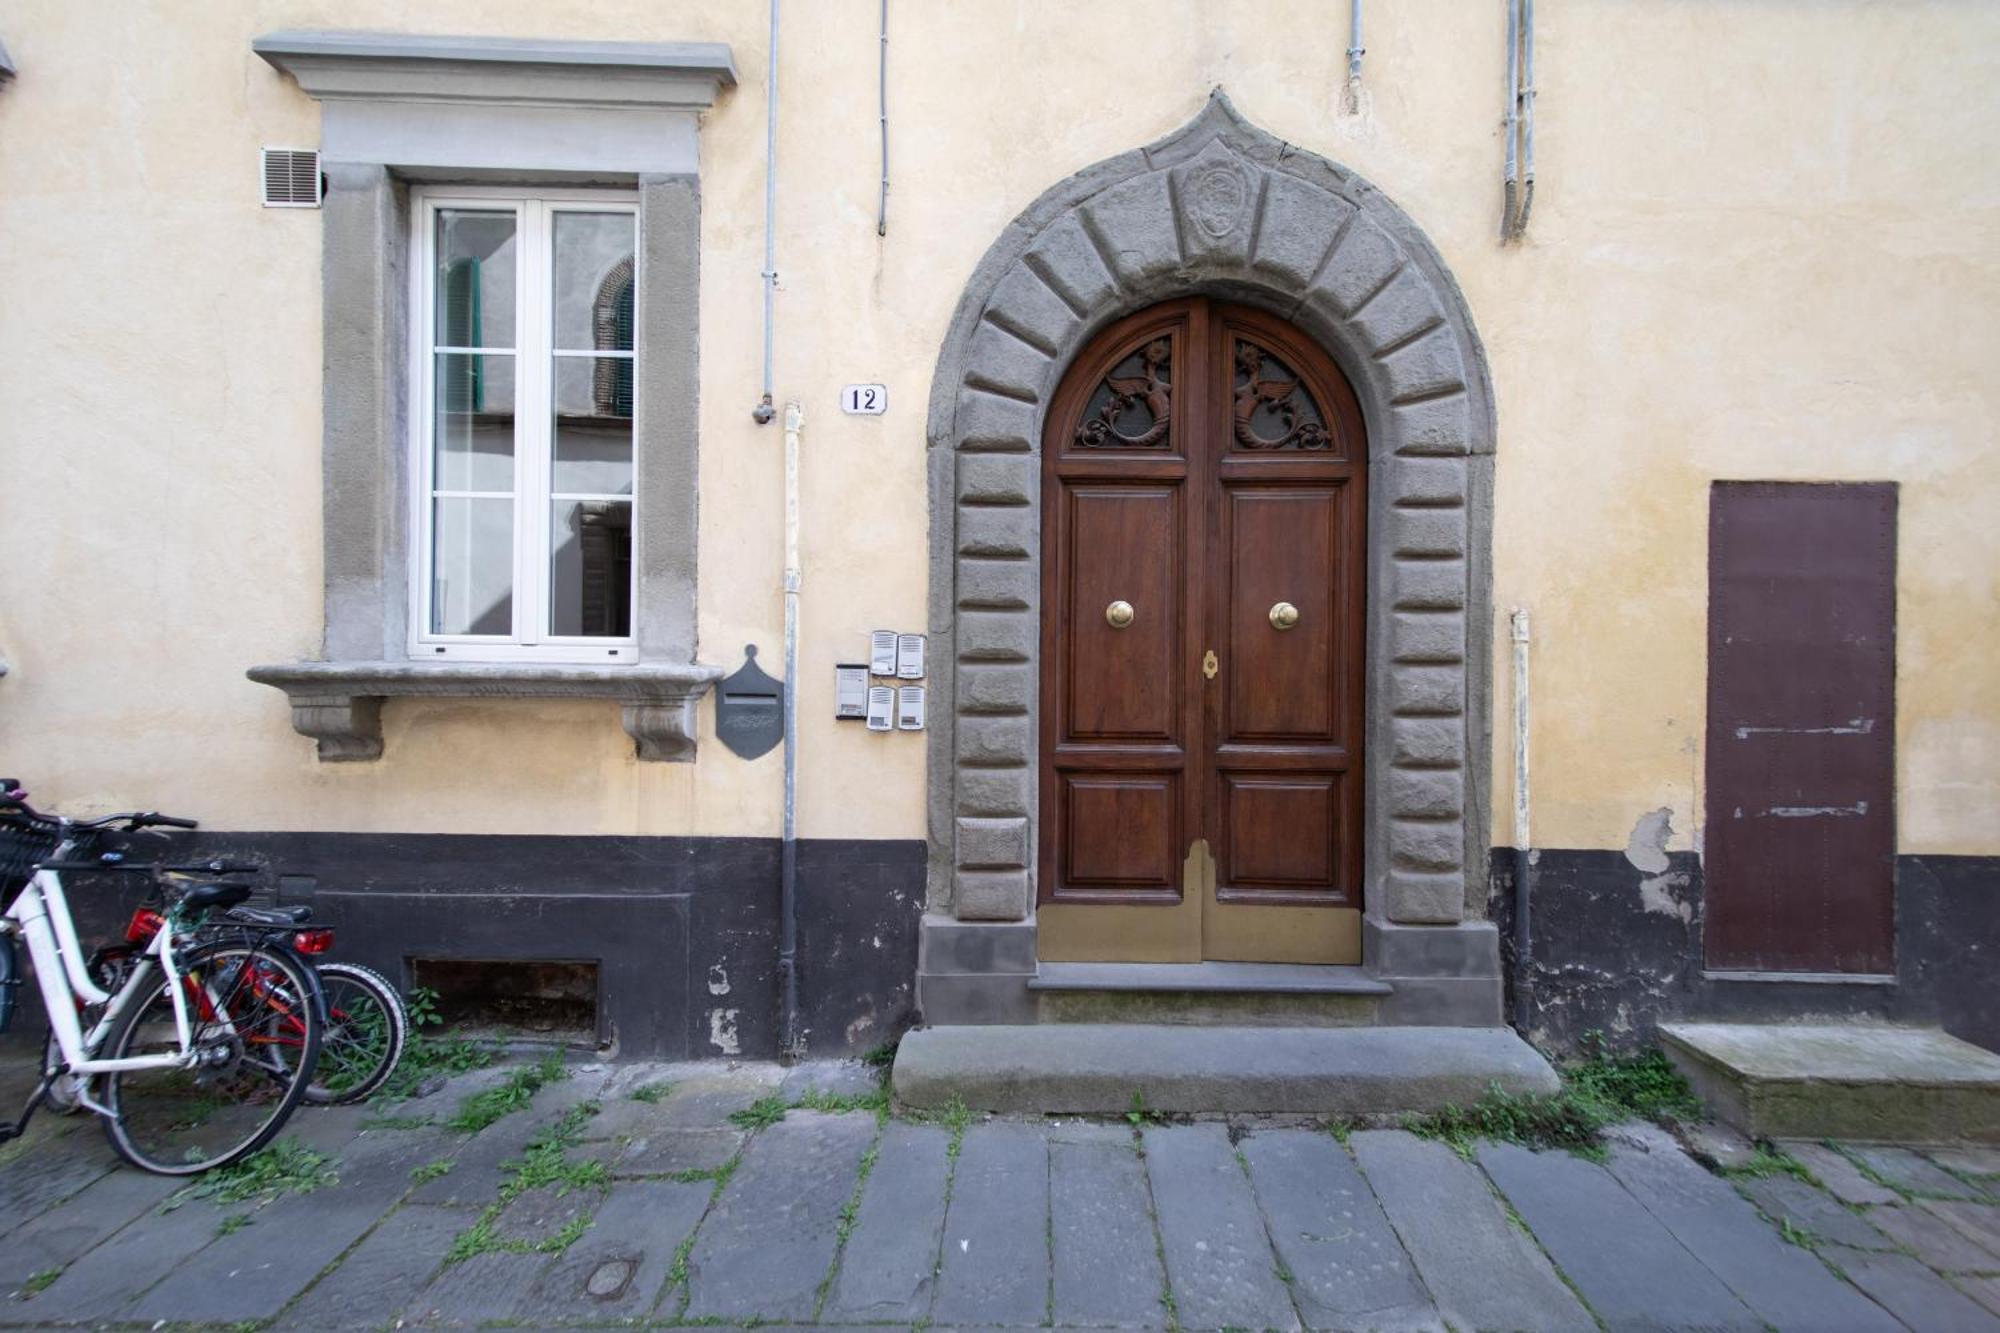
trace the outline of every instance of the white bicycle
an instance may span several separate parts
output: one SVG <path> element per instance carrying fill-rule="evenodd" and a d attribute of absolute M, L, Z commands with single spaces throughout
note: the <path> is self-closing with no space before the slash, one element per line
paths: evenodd
<path fill-rule="evenodd" d="M 220 862 L 178 867 L 127 864 L 119 852 L 79 860 L 105 831 L 198 827 L 195 821 L 152 813 L 119 814 L 81 822 L 40 814 L 13 781 L 0 778 L 0 901 L 11 899 L 0 919 L 0 1031 L 10 1022 L 20 981 L 16 939 L 26 943 L 52 1033 L 42 1078 L 16 1122 L 0 1126 L 0 1142 L 20 1135 L 44 1100 L 70 1101 L 100 1116 L 114 1149 L 131 1164 L 162 1175 L 187 1176 L 224 1166 L 255 1152 L 273 1138 L 312 1084 L 324 1025 L 323 999 L 311 968 L 282 943 L 252 938 L 202 943 L 192 938 L 206 914 L 244 901 L 250 886 L 212 878 L 253 869 Z M 164 926 L 153 933 L 122 983 L 109 993 L 93 982 L 60 878 L 66 872 L 135 871 L 152 875 L 162 894 Z M 209 881 L 178 887 L 165 875 L 207 874 Z"/>

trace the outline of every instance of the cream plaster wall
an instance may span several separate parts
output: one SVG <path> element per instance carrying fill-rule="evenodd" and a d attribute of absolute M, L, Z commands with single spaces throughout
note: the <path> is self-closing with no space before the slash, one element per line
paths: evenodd
<path fill-rule="evenodd" d="M 1178 127 L 1219 83 L 1255 123 L 1360 171 L 1426 227 L 1463 285 L 1492 362 L 1500 419 L 1495 570 L 1497 722 L 1509 718 L 1505 611 L 1524 604 L 1536 615 L 1536 843 L 1621 847 L 1641 814 L 1668 806 L 1680 848 L 1699 838 L 1707 483 L 1718 476 L 1900 480 L 1899 836 L 1906 852 L 2000 852 L 1999 508 L 2000 112 L 2000 9 L 1962 1 L 1574 0 L 1540 9 L 1540 194 L 1526 245 L 1497 245 L 1504 7 L 1435 0 L 1370 5 L 1365 114 L 1338 114 L 1346 32 L 1320 0 L 893 0 L 891 53 L 892 189 L 888 237 L 877 238 L 874 0 L 797 0 L 786 7 L 782 79 L 777 390 L 807 405 L 800 830 L 807 836 L 923 837 L 923 742 L 831 722 L 832 663 L 860 656 L 870 627 L 922 628 L 925 600 L 924 400 L 944 327 L 971 268 L 1012 216 L 1061 176 Z M 21 77 L 0 93 L 0 560 L 0 768 L 69 808 L 158 806 L 229 828 L 772 835 L 778 827 L 779 754 L 746 765 L 707 737 L 696 765 L 637 764 L 609 703 L 391 701 L 382 762 L 319 766 L 276 692 L 243 679 L 245 666 L 316 655 L 320 632 L 318 216 L 257 206 L 257 148 L 315 144 L 319 108 L 249 51 L 252 36 L 286 26 L 731 43 L 744 76 L 703 128 L 701 656 L 733 666 L 751 640 L 775 672 L 780 648 L 780 434 L 757 426 L 766 17 L 763 4 L 642 0 L 213 0 L 9 0 L 0 27 Z M 836 393 L 849 380 L 888 384 L 889 416 L 843 417 Z M 1508 840 L 1508 735 L 1495 734 L 1495 840 Z"/>

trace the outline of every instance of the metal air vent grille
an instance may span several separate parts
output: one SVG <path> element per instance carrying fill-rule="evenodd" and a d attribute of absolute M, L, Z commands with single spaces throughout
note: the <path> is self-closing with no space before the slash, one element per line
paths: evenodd
<path fill-rule="evenodd" d="M 317 151 L 266 147 L 262 153 L 263 204 L 267 207 L 319 207 L 321 202 L 321 176 Z"/>

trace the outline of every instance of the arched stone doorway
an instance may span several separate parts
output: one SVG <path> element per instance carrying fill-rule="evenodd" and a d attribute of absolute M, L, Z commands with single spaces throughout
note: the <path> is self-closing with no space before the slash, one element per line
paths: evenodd
<path fill-rule="evenodd" d="M 1169 298 L 1202 294 L 1270 311 L 1328 351 L 1352 386 L 1366 427 L 1370 471 L 1363 830 L 1363 966 L 1397 985 L 1390 1021 L 1499 1022 L 1498 953 L 1491 927 L 1466 915 L 1483 900 L 1487 851 L 1492 402 L 1482 349 L 1458 289 L 1420 229 L 1364 180 L 1247 124 L 1219 91 L 1189 125 L 1155 144 L 1081 171 L 1030 205 L 989 250 L 963 295 L 941 354 L 930 401 L 931 590 L 935 707 L 929 745 L 931 876 L 918 997 L 930 1022 L 1021 1020 L 1033 1016 L 1034 932 L 1041 594 L 1040 449 L 1050 401 L 1079 348 L 1114 321 Z"/>

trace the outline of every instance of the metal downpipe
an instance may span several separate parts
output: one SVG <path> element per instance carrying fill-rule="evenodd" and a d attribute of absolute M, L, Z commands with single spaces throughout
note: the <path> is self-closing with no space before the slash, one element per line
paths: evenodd
<path fill-rule="evenodd" d="M 800 1058 L 804 1054 L 799 1025 L 797 961 L 797 857 L 796 828 L 798 639 L 801 582 L 799 452 L 804 413 L 799 403 L 787 403 L 784 420 L 785 552 L 784 587 L 784 686 L 782 694 L 782 722 L 784 755 L 782 832 L 780 878 L 780 931 L 778 964 L 781 988 L 780 1051 L 786 1058 Z"/>
<path fill-rule="evenodd" d="M 1532 897 L 1531 811 L 1530 800 L 1530 616 L 1526 608 L 1516 608 L 1511 614 L 1514 684 L 1514 799 L 1513 822 L 1514 972 L 1514 1027 L 1523 1038 L 1527 1037 L 1532 1009 L 1533 973 L 1531 917 Z"/>
<path fill-rule="evenodd" d="M 1518 153 L 1520 98 L 1520 34 L 1521 0 L 1507 0 L 1507 78 L 1506 157 L 1503 178 L 1503 214 L 1501 238 L 1504 242 L 1514 239 L 1518 184 Z"/>
<path fill-rule="evenodd" d="M 775 416 L 773 392 L 774 304 L 777 275 L 775 265 L 775 219 L 777 176 L 776 172 L 780 0 L 771 0 L 767 84 L 767 120 L 765 208 L 765 252 L 762 272 L 763 288 L 763 351 L 761 400 L 753 411 L 753 419 L 759 424 L 768 424 Z"/>

